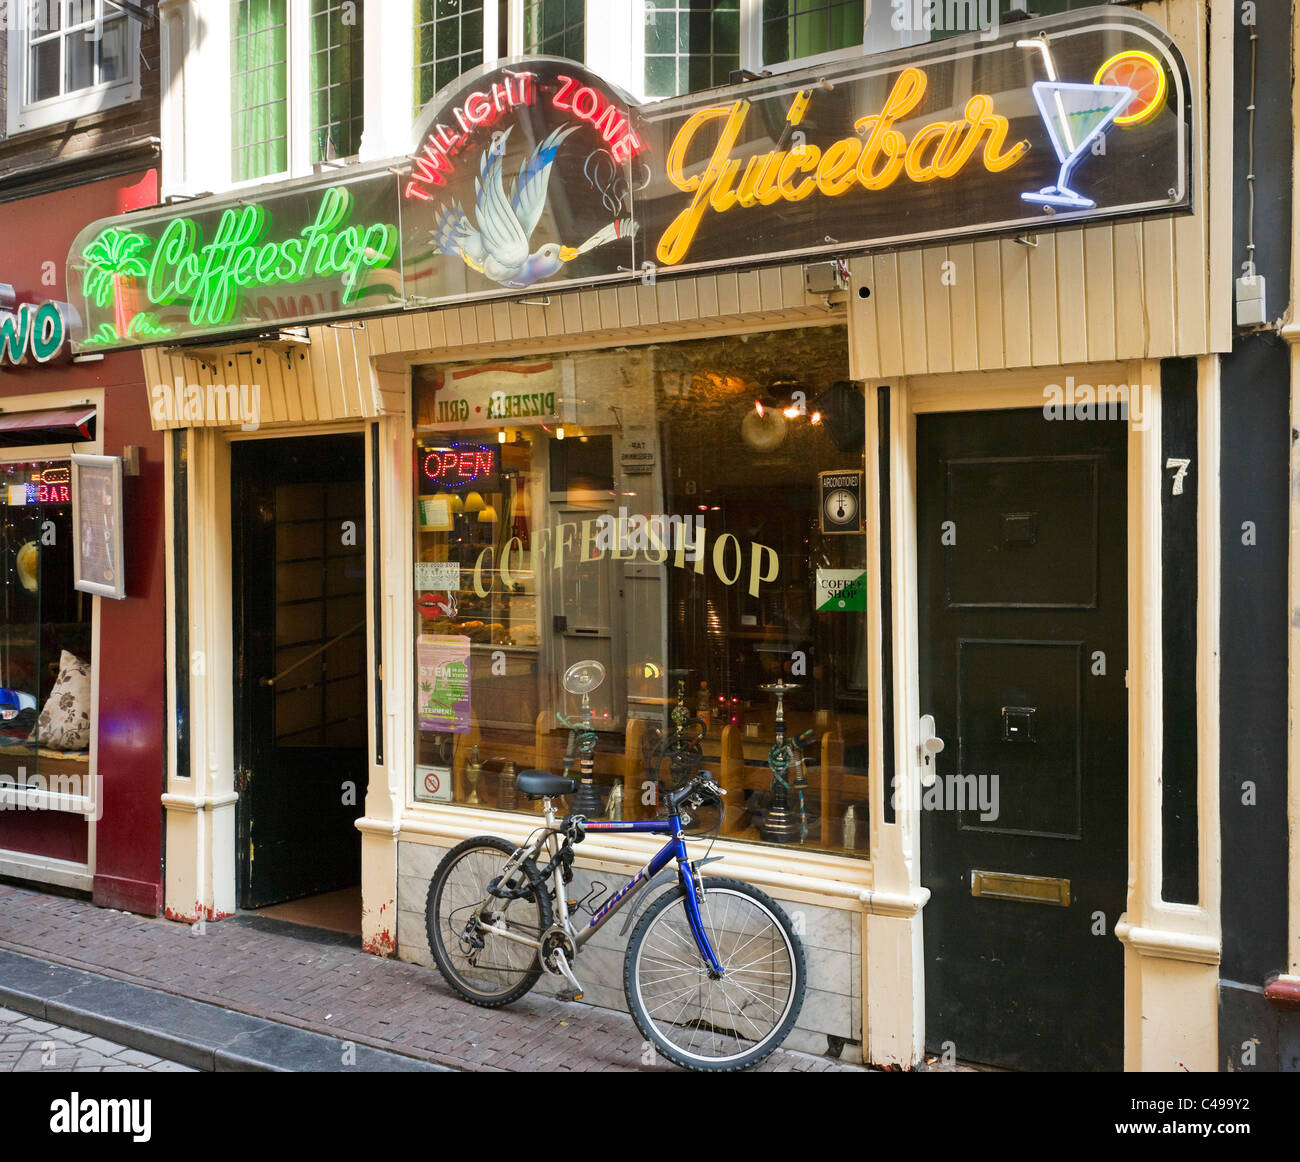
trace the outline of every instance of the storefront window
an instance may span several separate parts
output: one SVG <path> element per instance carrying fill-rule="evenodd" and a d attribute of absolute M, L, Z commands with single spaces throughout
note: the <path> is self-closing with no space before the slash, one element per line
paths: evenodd
<path fill-rule="evenodd" d="M 565 690 L 564 674 L 588 662 L 601 681 L 585 698 L 597 737 L 595 789 L 599 814 L 622 819 L 653 818 L 665 791 L 707 768 L 729 792 L 721 831 L 730 838 L 862 853 L 867 848 L 865 550 L 862 516 L 864 409 L 862 391 L 849 381 L 844 328 L 823 327 L 485 364 L 415 369 L 416 800 L 528 810 L 514 790 L 513 774 L 530 767 L 561 771 L 571 732 L 557 716 L 581 717 L 584 700 Z M 787 745 L 773 763 L 780 706 Z"/>
<path fill-rule="evenodd" d="M 76 782 L 87 773 L 90 737 L 91 596 L 74 590 L 70 463 L 64 460 L 0 464 L 0 601 L 4 602 L 0 625 L 0 783 L 33 783 L 37 777 L 71 776 L 70 793 L 86 793 Z"/>

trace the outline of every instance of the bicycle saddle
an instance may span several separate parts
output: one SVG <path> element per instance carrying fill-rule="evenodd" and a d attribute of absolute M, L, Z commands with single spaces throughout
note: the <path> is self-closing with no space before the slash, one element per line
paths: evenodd
<path fill-rule="evenodd" d="M 515 781 L 518 792 L 530 797 L 572 795 L 577 790 L 577 783 L 572 779 L 546 771 L 537 769 L 530 769 L 519 773 Z"/>

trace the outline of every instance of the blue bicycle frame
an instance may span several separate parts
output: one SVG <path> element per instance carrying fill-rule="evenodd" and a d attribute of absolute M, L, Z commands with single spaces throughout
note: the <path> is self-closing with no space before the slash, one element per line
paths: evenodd
<path fill-rule="evenodd" d="M 613 832 L 671 835 L 670 841 L 596 912 L 588 925 L 574 936 L 575 946 L 579 948 L 626 902 L 674 859 L 677 863 L 689 925 L 702 959 L 721 978 L 723 971 L 704 929 L 694 875 L 689 860 L 683 834 L 680 815 L 675 811 L 668 819 L 649 821 L 587 821 L 586 828 L 587 834 Z M 557 900 L 564 922 L 568 921 L 567 902 L 562 891 L 557 891 Z"/>

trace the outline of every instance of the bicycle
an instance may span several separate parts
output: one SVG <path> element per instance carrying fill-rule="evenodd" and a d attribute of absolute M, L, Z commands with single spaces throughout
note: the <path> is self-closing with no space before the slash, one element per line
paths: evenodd
<path fill-rule="evenodd" d="M 803 946 L 784 910 L 762 891 L 731 878 L 700 876 L 700 862 L 688 859 L 684 833 L 693 812 L 708 804 L 720 807 L 724 792 L 705 771 L 668 797 L 668 818 L 649 821 L 602 821 L 570 813 L 557 823 L 551 799 L 576 792 L 576 781 L 540 769 L 518 774 L 516 792 L 543 803 L 544 823 L 519 848 L 494 835 L 468 838 L 443 857 L 431 881 L 426 902 L 426 926 L 431 952 L 442 976 L 461 997 L 489 1009 L 512 1003 L 527 993 L 545 972 L 568 982 L 561 999 L 579 1000 L 584 992 L 571 966 L 582 947 L 608 920 L 653 883 L 663 883 L 675 859 L 678 885 L 654 898 L 634 926 L 624 958 L 624 988 L 628 1006 L 640 1031 L 665 1057 L 684 1068 L 732 1072 L 761 1062 L 783 1042 L 799 1015 L 807 982 Z M 652 859 L 596 910 L 585 928 L 576 927 L 564 887 L 571 881 L 575 845 L 589 834 L 609 832 L 662 834 L 671 837 Z"/>

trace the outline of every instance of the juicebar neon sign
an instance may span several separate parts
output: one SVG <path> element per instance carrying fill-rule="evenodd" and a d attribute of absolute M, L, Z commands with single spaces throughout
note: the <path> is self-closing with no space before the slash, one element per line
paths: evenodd
<path fill-rule="evenodd" d="M 965 104 L 963 120 L 931 122 L 919 128 L 910 140 L 893 126 L 913 112 L 925 94 L 929 79 L 922 69 L 910 66 L 901 71 L 880 112 L 860 118 L 855 125 L 859 135 L 841 138 L 823 150 L 807 142 L 791 150 L 778 149 L 749 157 L 744 165 L 732 155 L 746 121 L 751 102 L 741 99 L 727 106 L 707 108 L 694 113 L 679 130 L 668 153 L 666 171 L 670 184 L 694 198 L 666 229 L 655 252 L 662 263 L 673 266 L 685 259 L 706 212 L 724 213 L 736 206 L 770 205 L 779 201 L 796 203 L 817 192 L 833 199 L 856 187 L 877 191 L 891 186 L 901 173 L 918 184 L 957 176 L 983 140 L 983 168 L 994 174 L 1015 165 L 1029 150 L 1030 142 L 1022 140 L 1004 149 L 1008 119 L 994 112 L 993 97 L 975 93 Z M 719 120 L 723 122 L 705 172 L 687 174 L 687 152 L 702 128 Z M 788 130 L 800 125 L 808 109 L 813 89 L 797 93 L 786 117 Z"/>

